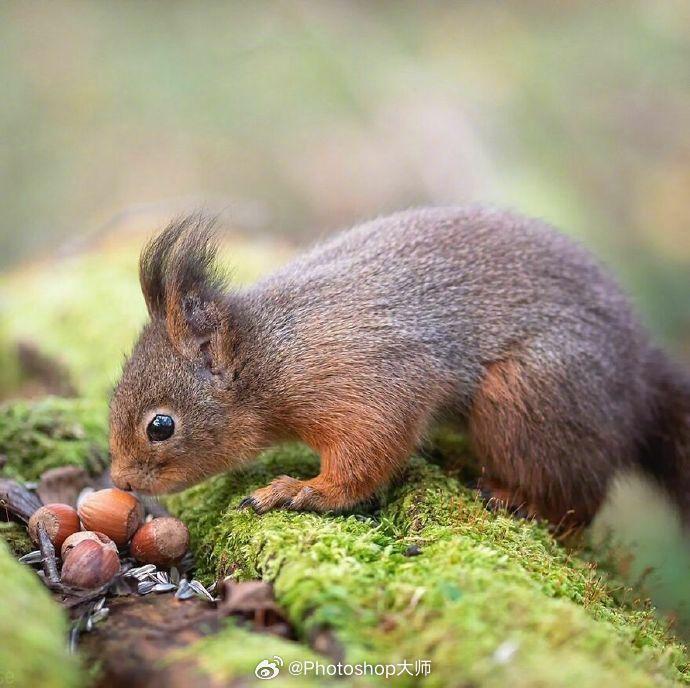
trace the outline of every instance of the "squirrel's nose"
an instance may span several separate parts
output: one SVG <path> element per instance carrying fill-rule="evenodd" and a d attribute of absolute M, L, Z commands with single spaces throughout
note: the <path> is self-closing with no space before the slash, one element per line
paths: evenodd
<path fill-rule="evenodd" d="M 114 485 L 119 489 L 125 491 L 132 491 L 131 483 L 127 480 L 122 478 L 123 477 L 116 472 L 111 470 L 111 479 Z"/>

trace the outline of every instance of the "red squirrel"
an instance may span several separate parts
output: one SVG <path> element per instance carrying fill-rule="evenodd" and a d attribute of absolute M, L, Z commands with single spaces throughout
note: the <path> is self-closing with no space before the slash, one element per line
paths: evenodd
<path fill-rule="evenodd" d="M 180 490 L 219 472 L 240 467 L 274 442 L 301 439 L 321 456 L 321 473 L 308 481 L 282 475 L 242 501 L 260 513 L 277 508 L 323 512 L 347 510 L 369 499 L 399 473 L 434 421 L 450 418 L 465 426 L 490 489 L 510 503 L 527 505 L 532 513 L 556 523 L 569 514 L 584 525 L 594 516 L 613 477 L 622 470 L 641 469 L 665 487 L 690 522 L 690 377 L 653 344 L 618 286 L 578 244 L 538 220 L 483 207 L 413 209 L 361 224 L 320 245 L 250 287 L 228 289 L 216 268 L 213 223 L 198 215 L 174 221 L 141 252 L 140 281 L 150 318 L 125 365 L 111 402 L 112 480 L 121 488 L 161 493 Z"/>

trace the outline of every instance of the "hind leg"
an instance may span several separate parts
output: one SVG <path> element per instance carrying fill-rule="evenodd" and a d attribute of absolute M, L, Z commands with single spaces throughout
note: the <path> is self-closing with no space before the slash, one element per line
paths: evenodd
<path fill-rule="evenodd" d="M 527 496 L 519 489 L 509 488 L 500 483 L 496 480 L 483 475 L 477 482 L 477 487 L 488 509 L 492 511 L 505 510 L 518 518 L 544 520 L 544 516 L 540 512 L 537 506 L 531 502 Z"/>
<path fill-rule="evenodd" d="M 525 364 L 516 358 L 495 362 L 486 367 L 485 375 L 475 395 L 469 418 L 469 431 L 474 448 L 485 472 L 487 485 L 506 506 L 522 508 L 532 515 L 559 525 L 588 523 L 603 499 L 607 481 L 588 468 L 593 460 L 591 453 L 596 451 L 590 439 L 584 437 L 563 406 L 564 392 L 541 372 L 537 375 Z"/>

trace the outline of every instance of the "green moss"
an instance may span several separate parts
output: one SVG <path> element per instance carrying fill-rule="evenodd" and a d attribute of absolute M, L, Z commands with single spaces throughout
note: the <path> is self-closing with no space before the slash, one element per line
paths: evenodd
<path fill-rule="evenodd" d="M 4 544 L 0 543 L 0 628 L 0 685 L 16 688 L 65 688 L 82 685 L 79 665 L 75 658 L 70 656 L 67 649 L 67 622 L 58 606 L 51 600 L 47 591 L 32 571 L 14 561 Z"/>
<path fill-rule="evenodd" d="M 0 522 L 0 539 L 4 540 L 15 557 L 20 557 L 35 549 L 29 537 L 25 526 L 14 522 Z"/>
<path fill-rule="evenodd" d="M 187 648 L 171 655 L 169 661 L 191 661 L 197 670 L 208 675 L 217 685 L 225 685 L 235 680 L 244 685 L 265 685 L 265 680 L 255 679 L 254 672 L 258 664 L 264 660 L 281 663 L 278 676 L 270 681 L 270 686 L 320 686 L 326 683 L 322 677 L 316 677 L 312 675 L 294 676 L 290 674 L 289 667 L 292 662 L 323 662 L 324 659 L 303 645 L 268 634 L 252 632 L 238 625 L 230 618 L 226 629 L 217 634 L 208 636 Z M 346 688 L 348 683 L 340 681 L 336 685 Z"/>
<path fill-rule="evenodd" d="M 0 406 L 0 454 L 7 456 L 7 462 L 0 472 L 3 476 L 26 480 L 35 480 L 49 468 L 70 464 L 83 466 L 94 472 L 102 472 L 107 460 L 107 409 L 106 404 L 82 400 L 47 397 L 37 402 L 22 402 Z"/>
<path fill-rule="evenodd" d="M 168 500 L 171 508 L 190 525 L 201 574 L 209 579 L 232 572 L 238 579 L 259 578 L 273 581 L 278 599 L 303 640 L 320 628 L 329 627 L 346 650 L 347 661 L 392 662 L 430 659 L 433 669 L 423 684 L 538 685 L 570 686 L 605 684 L 640 686 L 665 685 L 688 680 L 687 658 L 682 647 L 669 641 L 649 609 L 620 606 L 593 567 L 565 552 L 541 526 L 487 512 L 471 493 L 421 459 L 414 459 L 401 486 L 391 489 L 385 506 L 375 516 L 329 516 L 276 512 L 260 516 L 236 508 L 241 497 L 279 473 L 312 475 L 318 466 L 311 452 L 292 445 L 268 451 L 254 467 L 239 475 L 221 477 Z M 417 557 L 403 555 L 411 543 L 423 550 Z"/>

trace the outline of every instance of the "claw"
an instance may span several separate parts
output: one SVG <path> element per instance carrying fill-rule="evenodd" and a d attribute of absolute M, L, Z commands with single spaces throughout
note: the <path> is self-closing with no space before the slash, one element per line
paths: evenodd
<path fill-rule="evenodd" d="M 309 500 L 314 494 L 314 490 L 310 487 L 304 487 L 286 503 L 285 508 L 292 510 L 309 510 Z"/>
<path fill-rule="evenodd" d="M 493 492 L 489 489 L 484 487 L 475 488 L 479 493 L 480 498 L 487 506 L 493 499 Z"/>
<path fill-rule="evenodd" d="M 253 508 L 255 511 L 258 505 L 255 500 L 252 496 L 247 496 L 242 499 L 239 504 L 237 508 L 240 509 L 245 509 L 249 507 Z"/>

